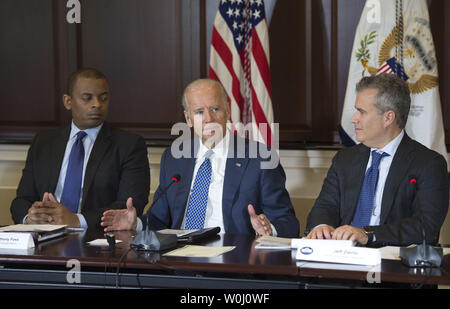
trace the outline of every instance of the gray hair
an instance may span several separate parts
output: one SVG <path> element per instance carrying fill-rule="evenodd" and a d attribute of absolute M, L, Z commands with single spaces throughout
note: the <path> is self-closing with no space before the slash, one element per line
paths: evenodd
<path fill-rule="evenodd" d="M 359 93 L 367 89 L 377 89 L 378 92 L 374 102 L 375 107 L 379 110 L 380 114 L 382 114 L 390 110 L 394 111 L 397 125 L 401 130 L 405 128 L 409 113 L 411 101 L 410 92 L 409 88 L 406 82 L 394 74 L 388 74 L 384 73 L 379 75 L 362 78 L 356 86 L 356 92 Z"/>
<path fill-rule="evenodd" d="M 215 86 L 216 88 L 217 86 L 220 91 L 221 98 L 225 106 L 227 111 L 228 111 L 228 97 L 226 92 L 224 88 L 221 83 L 215 80 L 211 79 L 199 79 L 190 83 L 185 89 L 182 96 L 182 105 L 185 111 L 189 113 L 189 106 L 188 101 L 186 96 L 188 92 L 198 88 L 205 87 L 210 87 Z"/>

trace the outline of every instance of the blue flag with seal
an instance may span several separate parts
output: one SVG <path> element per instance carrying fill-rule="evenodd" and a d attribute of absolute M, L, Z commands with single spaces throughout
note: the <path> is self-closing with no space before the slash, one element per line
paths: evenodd
<path fill-rule="evenodd" d="M 351 58 L 348 81 L 341 122 L 339 130 L 342 142 L 345 146 L 350 146 L 356 143 L 354 128 L 350 120 L 355 110 L 354 106 L 356 98 L 355 86 L 362 77 L 384 73 L 396 74 L 407 82 L 411 92 L 411 108 L 406 127 L 406 131 L 409 136 L 431 149 L 441 153 L 448 162 L 448 156 L 446 148 L 438 81 L 438 69 L 433 39 L 431 34 L 427 4 L 425 0 L 367 0 L 356 32 Z"/>

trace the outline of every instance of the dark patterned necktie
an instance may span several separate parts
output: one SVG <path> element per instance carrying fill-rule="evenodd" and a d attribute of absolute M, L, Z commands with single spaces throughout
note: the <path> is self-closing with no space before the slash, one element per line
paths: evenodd
<path fill-rule="evenodd" d="M 365 226 L 369 225 L 373 210 L 375 202 L 375 197 L 379 175 L 379 166 L 381 161 L 383 157 L 390 156 L 386 153 L 378 153 L 374 150 L 372 153 L 372 162 L 371 167 L 367 170 L 362 187 L 360 194 L 356 211 L 351 225 L 357 227 L 361 228 Z"/>

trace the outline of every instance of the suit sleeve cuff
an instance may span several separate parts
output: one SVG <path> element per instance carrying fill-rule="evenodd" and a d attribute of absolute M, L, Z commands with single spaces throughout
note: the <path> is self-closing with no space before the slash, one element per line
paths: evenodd
<path fill-rule="evenodd" d="M 143 229 L 143 224 L 140 218 L 137 218 L 137 221 L 136 232 L 141 232 Z"/>
<path fill-rule="evenodd" d="M 274 225 L 272 224 L 271 223 L 272 235 L 272 236 L 277 237 L 278 234 L 276 229 Z"/>
<path fill-rule="evenodd" d="M 80 224 L 80 227 L 86 229 L 88 228 L 88 225 L 86 220 L 82 214 L 77 214 Z"/>

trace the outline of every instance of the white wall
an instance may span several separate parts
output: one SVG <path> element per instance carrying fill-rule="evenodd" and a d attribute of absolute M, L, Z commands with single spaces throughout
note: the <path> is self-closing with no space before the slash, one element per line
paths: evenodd
<path fill-rule="evenodd" d="M 280 150 L 280 157 L 281 163 L 285 170 L 287 178 L 286 186 L 289 193 L 301 226 L 301 234 L 302 236 L 306 223 L 306 217 L 321 189 L 323 181 L 336 151 L 308 150 Z M 12 224 L 9 208 L 12 200 L 15 196 L 17 186 L 20 180 L 22 170 L 25 164 L 28 146 L 22 145 L 0 145 L 0 225 Z M 160 159 L 164 148 L 149 148 L 149 160 L 151 171 L 151 189 L 150 200 L 159 183 L 159 175 Z M 441 232 L 441 243 L 450 244 L 450 215 L 448 215 Z"/>

